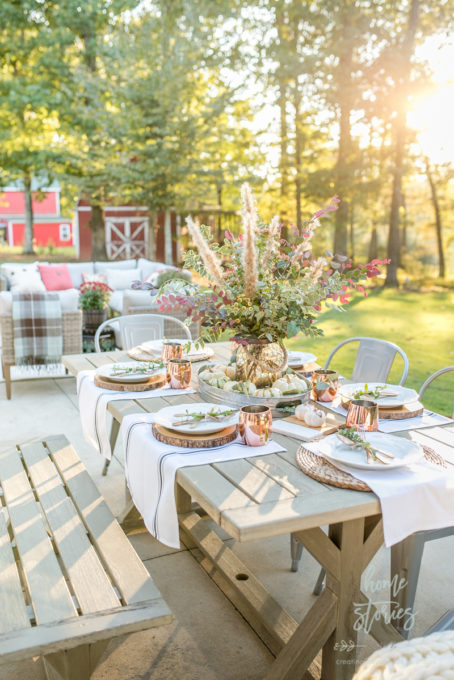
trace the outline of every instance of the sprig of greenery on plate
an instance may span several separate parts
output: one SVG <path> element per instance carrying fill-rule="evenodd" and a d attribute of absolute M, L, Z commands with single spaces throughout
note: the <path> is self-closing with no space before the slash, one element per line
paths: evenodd
<path fill-rule="evenodd" d="M 364 388 L 353 393 L 352 398 L 357 399 L 363 396 L 378 398 L 382 396 L 382 391 L 386 389 L 388 385 L 377 386 L 374 388 L 369 388 L 366 382 Z"/>
<path fill-rule="evenodd" d="M 150 374 L 158 369 L 164 368 L 164 363 L 160 360 L 156 360 L 158 361 L 143 362 L 139 365 L 127 367 L 113 364 L 111 374 L 116 377 L 140 374 L 146 375 Z"/>
<path fill-rule="evenodd" d="M 354 427 L 346 427 L 338 429 L 337 434 L 338 438 L 342 441 L 345 439 L 352 441 L 352 447 L 365 450 L 367 463 L 379 462 L 383 464 L 388 464 L 390 461 L 384 461 L 379 455 L 383 455 L 387 458 L 391 459 L 395 457 L 384 451 L 379 450 L 373 447 L 370 443 L 363 439 Z M 343 443 L 348 444 L 344 441 Z"/>
<path fill-rule="evenodd" d="M 192 424 L 195 426 L 201 422 L 208 420 L 222 421 L 228 419 L 237 412 L 237 409 L 226 409 L 222 410 L 218 409 L 214 409 L 206 412 L 191 412 L 187 410 L 183 413 L 174 414 L 172 424 L 176 426 L 187 424 Z"/>

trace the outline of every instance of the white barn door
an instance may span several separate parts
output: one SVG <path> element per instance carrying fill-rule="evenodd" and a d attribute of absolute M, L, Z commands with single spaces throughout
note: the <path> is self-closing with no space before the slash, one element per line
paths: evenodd
<path fill-rule="evenodd" d="M 148 217 L 105 217 L 106 248 L 109 259 L 125 259 L 141 257 L 146 257 L 147 250 L 148 228 Z"/>

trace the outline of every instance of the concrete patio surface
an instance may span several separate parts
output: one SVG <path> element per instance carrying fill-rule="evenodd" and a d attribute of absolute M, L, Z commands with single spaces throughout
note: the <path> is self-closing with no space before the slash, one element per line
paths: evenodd
<path fill-rule="evenodd" d="M 129 537 L 175 616 L 175 622 L 167 626 L 112 641 L 92 680 L 170 680 L 176 678 L 188 680 L 258 680 L 263 678 L 273 659 L 265 645 L 197 562 L 197 551 L 167 549 L 144 531 Z M 121 443 L 117 444 L 114 459 L 105 478 L 101 474 L 103 463 L 99 455 L 83 439 L 79 418 L 75 379 L 71 377 L 14 380 L 11 401 L 6 400 L 4 384 L 0 383 L 0 435 L 2 443 L 14 444 L 32 437 L 64 433 L 74 446 L 113 512 L 121 510 L 124 491 L 123 461 Z M 298 621 L 316 599 L 311 592 L 319 570 L 315 561 L 305 550 L 298 575 L 289 571 L 289 536 L 242 544 L 236 543 L 225 534 L 220 534 L 277 599 Z M 453 536 L 426 544 L 415 608 L 415 622 L 411 637 L 420 635 L 454 604 Z M 371 592 L 374 603 L 390 600 L 386 583 L 389 578 L 389 550 L 382 548 L 365 573 L 363 588 Z M 0 666 L 0 680 L 45 680 L 39 658 L 9 666 Z M 378 645 L 361 630 L 359 660 L 366 658 Z"/>

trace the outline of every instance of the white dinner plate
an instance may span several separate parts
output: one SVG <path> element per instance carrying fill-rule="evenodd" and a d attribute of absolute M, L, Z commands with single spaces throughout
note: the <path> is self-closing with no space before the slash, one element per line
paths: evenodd
<path fill-rule="evenodd" d="M 141 343 L 136 349 L 138 349 L 150 353 L 160 359 L 164 340 L 160 339 L 159 340 L 149 341 Z M 211 348 L 202 347 L 196 348 L 194 343 L 191 343 L 191 348 L 189 352 L 184 352 L 182 357 L 196 357 L 198 356 L 209 357 L 215 354 Z M 179 343 L 184 346 L 188 343 L 187 339 L 179 338 L 181 339 L 167 339 L 166 342 Z"/>
<path fill-rule="evenodd" d="M 353 383 L 342 385 L 339 389 L 339 393 L 344 399 L 349 400 L 356 398 L 364 398 L 361 396 L 355 398 L 354 394 L 365 389 L 365 385 L 372 390 L 378 387 L 384 387 L 384 391 L 390 391 L 398 394 L 392 397 L 388 396 L 373 398 L 375 397 L 369 397 L 380 406 L 389 408 L 398 407 L 412 402 L 417 401 L 418 395 L 415 390 L 398 385 L 392 385 L 382 382 L 363 382 L 361 383 Z"/>
<path fill-rule="evenodd" d="M 127 362 L 120 362 L 112 364 L 107 364 L 98 368 L 97 375 L 104 377 L 117 382 L 126 383 L 137 383 L 144 382 L 151 376 L 156 374 L 165 372 L 165 369 L 157 367 L 153 368 L 153 364 L 151 363 L 140 361 L 131 361 Z M 128 373 L 127 375 L 116 375 L 116 371 L 121 372 L 125 369 L 129 369 L 130 368 L 136 368 L 141 369 L 140 371 Z"/>
<path fill-rule="evenodd" d="M 175 425 L 175 418 L 181 414 L 190 413 L 206 413 L 210 411 L 218 412 L 233 408 L 226 405 L 210 403 L 196 403 L 192 402 L 178 405 L 165 407 L 156 413 L 154 418 L 154 422 L 172 430 L 186 434 L 196 433 L 207 434 L 217 432 L 238 423 L 239 415 L 238 410 L 230 417 L 224 420 L 217 422 L 213 420 L 208 420 L 200 422 L 194 427 L 190 424 L 180 425 Z"/>
<path fill-rule="evenodd" d="M 317 357 L 312 353 L 297 351 L 288 351 L 288 367 L 297 366 L 301 366 L 315 361 Z"/>
<path fill-rule="evenodd" d="M 356 449 L 345 444 L 334 434 L 330 435 L 319 442 L 319 449 L 328 460 L 334 464 L 338 463 L 359 469 L 384 471 L 410 465 L 419 461 L 424 455 L 423 449 L 418 443 L 385 433 L 375 432 L 365 433 L 365 439 L 378 449 L 391 453 L 395 457 L 387 464 L 376 462 L 368 464 L 366 458 L 366 453 L 364 449 Z"/>

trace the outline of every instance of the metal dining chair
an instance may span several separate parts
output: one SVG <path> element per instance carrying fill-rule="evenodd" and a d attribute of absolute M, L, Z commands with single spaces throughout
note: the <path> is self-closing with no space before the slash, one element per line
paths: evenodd
<path fill-rule="evenodd" d="M 192 340 L 191 332 L 188 327 L 180 320 L 170 315 L 166 315 L 149 313 L 115 317 L 104 322 L 98 327 L 94 340 L 95 349 L 96 353 L 101 351 L 100 342 L 100 337 L 103 331 L 107 327 L 114 329 L 116 342 L 120 349 L 127 350 L 144 342 L 152 340 L 157 340 L 165 338 L 174 338 L 179 339 Z"/>
<path fill-rule="evenodd" d="M 409 363 L 407 356 L 403 350 L 397 345 L 389 341 L 370 337 L 356 336 L 344 340 L 334 347 L 327 359 L 323 368 L 328 368 L 334 356 L 341 348 L 350 343 L 355 342 L 359 342 L 358 350 L 356 356 L 351 378 L 351 382 L 377 382 L 386 381 L 397 353 L 403 358 L 403 371 L 398 385 L 403 385 L 408 375 Z"/>
<path fill-rule="evenodd" d="M 120 349 L 127 350 L 144 342 L 152 340 L 159 340 L 165 338 L 179 339 L 191 341 L 192 337 L 189 328 L 181 321 L 169 315 L 147 313 L 115 317 L 104 322 L 99 326 L 95 334 L 94 343 L 96 352 L 101 352 L 100 338 L 104 328 L 109 327 L 114 330 L 116 342 Z M 119 431 L 119 423 L 113 418 L 110 433 L 110 442 L 112 453 L 114 450 Z M 110 461 L 106 459 L 101 475 L 106 476 Z"/>
<path fill-rule="evenodd" d="M 409 368 L 409 362 L 406 354 L 399 346 L 394 343 L 381 339 L 363 336 L 355 336 L 342 341 L 331 351 L 325 363 L 324 368 L 328 368 L 334 356 L 341 348 L 350 343 L 357 342 L 359 343 L 351 377 L 351 382 L 386 382 L 397 353 L 403 360 L 403 368 L 399 385 L 403 385 L 407 377 Z M 303 546 L 292 533 L 290 539 L 291 563 L 291 571 L 296 572 L 302 555 Z M 314 594 L 321 594 L 325 577 L 325 570 L 322 568 L 314 590 Z"/>

